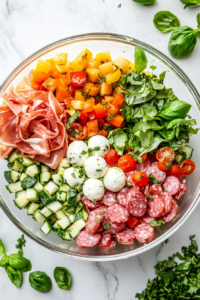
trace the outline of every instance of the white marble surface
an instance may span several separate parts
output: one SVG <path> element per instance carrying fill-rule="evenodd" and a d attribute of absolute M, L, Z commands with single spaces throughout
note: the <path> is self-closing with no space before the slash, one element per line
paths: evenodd
<path fill-rule="evenodd" d="M 128 35 L 144 41 L 152 45 L 168 55 L 167 47 L 169 36 L 161 33 L 154 27 L 152 20 L 155 13 L 161 10 L 169 10 L 178 16 L 182 25 L 196 26 L 196 16 L 200 8 L 183 10 L 183 5 L 177 0 L 159 0 L 156 5 L 149 7 L 138 5 L 129 0 L 72 0 L 36 0 L 32 1 L 22 0 L 0 0 L 0 85 L 7 75 L 23 60 L 32 53 L 47 44 L 68 36 L 90 32 L 110 32 Z M 157 247 L 139 256 L 115 262 L 95 263 L 84 262 L 66 258 L 41 247 L 28 238 L 25 250 L 25 256 L 31 259 L 33 266 L 33 270 L 44 270 L 53 278 L 52 274 L 55 266 L 66 266 L 73 275 L 73 285 L 71 291 L 61 291 L 54 283 L 52 291 L 47 294 L 39 294 L 30 287 L 28 281 L 28 274 L 24 273 L 24 282 L 22 288 L 18 290 L 9 282 L 4 270 L 0 268 L 0 298 L 6 300 L 14 299 L 29 300 L 41 299 L 100 300 L 134 300 L 136 292 L 140 292 L 145 287 L 148 278 L 153 278 L 154 274 L 153 267 L 157 261 L 165 258 L 180 249 L 182 245 L 187 245 L 189 241 L 188 236 L 195 233 L 200 244 L 200 236 L 199 232 L 200 224 L 200 204 L 183 226 L 170 238 L 168 243 Z M 0 237 L 5 243 L 9 254 L 15 251 L 15 244 L 21 233 L 0 210 Z M 176 61 L 200 90 L 199 72 L 200 68 L 200 43 L 199 41 L 192 56 L 187 59 Z M 121 3 L 121 8 L 117 7 Z"/>

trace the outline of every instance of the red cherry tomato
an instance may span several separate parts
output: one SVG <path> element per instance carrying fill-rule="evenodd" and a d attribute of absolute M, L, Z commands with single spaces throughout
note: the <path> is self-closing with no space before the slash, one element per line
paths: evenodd
<path fill-rule="evenodd" d="M 166 172 L 168 176 L 174 176 L 178 178 L 180 178 L 182 174 L 181 171 L 181 169 L 179 165 L 173 164 L 172 167 L 171 166 L 168 170 L 167 168 L 167 172 Z"/>
<path fill-rule="evenodd" d="M 145 153 L 141 155 L 143 162 L 147 159 L 147 153 Z"/>
<path fill-rule="evenodd" d="M 138 219 L 131 216 L 129 216 L 129 218 L 127 222 L 127 224 L 130 228 L 134 228 L 140 223 Z"/>
<path fill-rule="evenodd" d="M 71 84 L 75 86 L 84 86 L 86 82 L 87 78 L 86 72 L 84 71 L 72 71 L 74 72 L 70 72 L 70 74 Z"/>
<path fill-rule="evenodd" d="M 171 158 L 169 157 L 165 158 L 164 158 L 158 161 L 158 167 L 161 171 L 166 172 L 170 167 L 171 169 L 172 165 Z"/>
<path fill-rule="evenodd" d="M 175 159 L 175 152 L 173 150 L 172 151 L 170 147 L 162 147 L 164 148 L 160 148 L 156 153 L 156 159 L 159 160 L 166 158 L 169 158 L 171 162 Z"/>
<path fill-rule="evenodd" d="M 133 175 L 133 181 L 135 185 L 139 187 L 143 187 L 147 186 L 149 182 L 149 178 L 148 177 L 145 173 L 138 171 L 136 171 Z"/>
<path fill-rule="evenodd" d="M 125 155 L 120 157 L 118 161 L 118 167 L 124 171 L 125 172 L 129 172 L 135 170 L 136 166 L 136 162 L 130 154 L 125 154 Z"/>
<path fill-rule="evenodd" d="M 114 164 L 118 161 L 119 157 L 119 155 L 118 155 L 116 150 L 112 149 L 111 149 L 106 156 L 105 159 L 107 163 L 110 167 L 114 166 Z"/>
<path fill-rule="evenodd" d="M 185 159 L 180 165 L 180 167 L 182 175 L 189 175 L 193 173 L 195 169 L 195 167 L 196 167 L 194 162 L 193 161 L 189 159 Z"/>

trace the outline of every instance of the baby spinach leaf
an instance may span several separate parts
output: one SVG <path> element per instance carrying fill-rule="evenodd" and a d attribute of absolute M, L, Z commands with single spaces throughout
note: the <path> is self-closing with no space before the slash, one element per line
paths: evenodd
<path fill-rule="evenodd" d="M 128 140 L 127 134 L 120 128 L 113 130 L 109 133 L 108 138 L 109 142 L 115 149 L 118 153 L 119 155 L 123 155 L 123 152 L 126 145 L 126 143 Z"/>
<path fill-rule="evenodd" d="M 180 22 L 178 18 L 173 14 L 169 11 L 161 11 L 157 13 L 156 13 L 154 17 L 153 22 L 156 28 L 162 32 L 165 33 L 167 33 L 174 30 L 175 28 L 180 27 Z"/>
<path fill-rule="evenodd" d="M 21 286 L 22 282 L 22 275 L 20 271 L 18 270 L 16 270 L 10 266 L 7 266 L 5 269 L 8 276 L 13 284 L 18 288 Z"/>
<path fill-rule="evenodd" d="M 180 2 L 181 2 L 186 5 L 183 7 L 186 8 L 190 6 L 196 6 L 200 5 L 200 0 L 180 0 Z"/>
<path fill-rule="evenodd" d="M 137 73 L 141 73 L 144 69 L 146 69 L 148 61 L 145 54 L 144 50 L 138 46 L 136 46 L 135 49 L 135 68 L 137 72 Z"/>
<path fill-rule="evenodd" d="M 5 250 L 4 245 L 1 239 L 0 240 L 0 255 L 5 255 Z"/>
<path fill-rule="evenodd" d="M 23 254 L 22 250 L 19 250 L 17 254 L 12 254 L 8 256 L 9 265 L 17 270 L 19 270 L 25 272 L 30 271 L 32 269 L 32 265 L 30 261 L 22 256 Z"/>
<path fill-rule="evenodd" d="M 133 0 L 135 3 L 142 4 L 146 6 L 151 5 L 155 3 L 156 3 L 157 0 Z"/>
<path fill-rule="evenodd" d="M 52 287 L 52 282 L 50 277 L 44 272 L 38 271 L 36 271 L 29 274 L 29 282 L 32 288 L 39 292 L 44 293 L 48 292 Z"/>
<path fill-rule="evenodd" d="M 166 120 L 173 120 L 177 118 L 185 118 L 191 107 L 191 105 L 183 101 L 177 100 L 173 101 L 171 101 L 166 103 L 163 107 L 160 114 L 161 117 Z"/>
<path fill-rule="evenodd" d="M 54 270 L 54 278 L 57 284 L 60 289 L 69 290 L 71 286 L 72 280 L 71 274 L 69 272 L 66 268 L 62 267 L 56 267 Z"/>
<path fill-rule="evenodd" d="M 17 249 L 21 249 L 22 251 L 22 247 L 25 247 L 26 241 L 24 238 L 24 234 L 23 233 L 20 239 L 19 237 L 18 241 L 17 239 L 18 243 L 16 246 Z"/>

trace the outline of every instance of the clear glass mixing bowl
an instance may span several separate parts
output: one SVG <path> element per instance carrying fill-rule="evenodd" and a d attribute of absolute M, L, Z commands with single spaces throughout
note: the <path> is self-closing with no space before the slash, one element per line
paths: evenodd
<path fill-rule="evenodd" d="M 173 221 L 155 229 L 155 235 L 153 240 L 147 244 L 141 244 L 137 242 L 131 245 L 118 245 L 111 250 L 103 250 L 97 247 L 86 249 L 82 249 L 76 246 L 76 241 L 68 242 L 64 241 L 53 232 L 46 236 L 40 231 L 40 224 L 36 223 L 31 217 L 26 215 L 26 210 L 20 210 L 13 204 L 14 194 L 10 194 L 5 187 L 6 181 L 4 178 L 4 170 L 7 170 L 6 161 L 0 161 L 0 168 L 1 179 L 0 186 L 0 204 L 2 209 L 12 222 L 22 231 L 39 244 L 51 250 L 69 257 L 90 261 L 106 261 L 122 259 L 142 253 L 154 247 L 162 242 L 174 233 L 184 222 L 195 208 L 198 202 L 199 197 L 200 175 L 200 134 L 191 138 L 190 145 L 195 149 L 193 159 L 196 164 L 196 170 L 187 180 L 188 189 L 182 198 L 178 203 L 179 208 L 177 216 Z M 56 42 L 41 49 L 29 57 L 16 68 L 5 81 L 2 86 L 0 92 L 1 96 L 10 84 L 15 84 L 35 66 L 38 59 L 45 59 L 54 57 L 56 53 L 63 52 L 67 52 L 69 61 L 76 57 L 82 49 L 87 48 L 95 55 L 98 52 L 107 50 L 111 52 L 112 60 L 121 55 L 134 62 L 134 50 L 135 46 L 141 46 L 146 52 L 148 60 L 148 69 L 151 64 L 157 66 L 155 73 L 159 74 L 167 69 L 167 73 L 165 83 L 168 87 L 172 87 L 175 94 L 182 100 L 192 104 L 190 115 L 197 120 L 198 126 L 200 128 L 200 96 L 195 87 L 187 76 L 176 64 L 163 54 L 154 48 L 138 40 L 125 36 L 107 33 L 91 33 L 67 38 Z"/>

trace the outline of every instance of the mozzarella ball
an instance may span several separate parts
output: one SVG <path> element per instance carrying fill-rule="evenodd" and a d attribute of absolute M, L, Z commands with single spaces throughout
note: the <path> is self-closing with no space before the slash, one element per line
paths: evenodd
<path fill-rule="evenodd" d="M 88 148 L 91 150 L 93 156 L 94 155 L 104 157 L 105 157 L 107 153 L 108 153 L 110 149 L 110 145 L 108 139 L 103 136 L 99 135 L 98 135 L 91 137 L 88 141 Z M 97 150 L 92 151 L 92 150 L 96 148 Z"/>
<path fill-rule="evenodd" d="M 71 167 L 71 168 L 66 169 L 63 176 L 66 183 L 70 186 L 80 185 L 83 184 L 84 180 L 85 180 L 85 176 L 80 173 L 81 169 L 77 168 L 75 168 Z"/>
<path fill-rule="evenodd" d="M 92 156 L 88 158 L 87 159 L 84 164 L 84 166 L 87 177 L 92 178 L 99 178 L 103 177 L 106 173 L 108 169 L 107 163 L 106 163 L 105 159 L 99 156 Z"/>
<path fill-rule="evenodd" d="M 83 192 L 84 196 L 88 198 L 89 200 L 94 201 L 98 201 L 102 199 L 104 195 L 105 190 L 104 189 L 102 181 L 101 181 L 98 179 L 90 179 L 86 180 L 83 186 Z"/>
<path fill-rule="evenodd" d="M 125 185 L 125 182 L 126 178 L 124 173 L 121 169 L 114 167 L 108 170 L 104 178 L 104 186 L 109 190 L 113 192 L 117 192 L 121 190 Z"/>
<path fill-rule="evenodd" d="M 88 156 L 88 148 L 86 144 L 82 141 L 73 141 L 69 146 L 67 150 L 67 158 L 71 164 L 74 164 L 78 166 L 82 166 L 84 163 Z"/>

